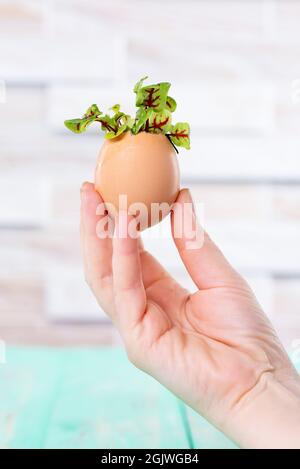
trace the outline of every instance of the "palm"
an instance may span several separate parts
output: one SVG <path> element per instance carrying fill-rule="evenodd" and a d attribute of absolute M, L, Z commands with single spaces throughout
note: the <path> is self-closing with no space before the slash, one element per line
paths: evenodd
<path fill-rule="evenodd" d="M 96 215 L 96 209 L 101 200 L 90 183 L 86 189 L 82 213 L 82 242 L 87 280 L 102 308 L 108 313 L 119 329 L 132 362 L 149 373 L 216 424 L 222 427 L 219 416 L 226 416 L 259 381 L 263 375 L 271 372 L 284 380 L 286 368 L 290 369 L 291 365 L 270 324 L 245 281 L 237 274 L 211 240 L 206 236 L 203 248 L 192 251 L 185 248 L 185 240 L 174 237 L 175 244 L 188 271 L 199 290 L 192 295 L 177 283 L 149 253 L 138 248 L 138 240 L 115 238 L 113 245 L 110 239 L 100 239 L 96 234 L 96 225 L 99 219 Z M 182 191 L 178 200 L 185 204 L 186 191 Z M 171 218 L 172 230 L 174 226 L 174 214 Z M 117 223 L 122 221 L 119 215 Z"/>
<path fill-rule="evenodd" d="M 199 396 L 209 395 L 209 401 L 203 399 L 201 404 L 202 412 L 206 414 L 213 398 L 216 412 L 220 401 L 228 409 L 235 403 L 250 389 L 254 386 L 261 374 L 272 369 L 268 354 L 268 344 L 274 345 L 275 334 L 246 284 L 241 280 L 240 285 L 234 287 L 226 285 L 200 290 L 192 295 L 167 274 L 154 258 L 144 251 L 141 255 L 143 278 L 147 299 L 146 311 L 136 329 L 137 340 L 133 347 L 132 359 L 137 365 L 145 369 L 165 385 L 175 391 L 186 401 L 195 406 Z M 178 388 L 178 382 L 183 383 Z M 237 386 L 237 373 L 239 377 Z"/>

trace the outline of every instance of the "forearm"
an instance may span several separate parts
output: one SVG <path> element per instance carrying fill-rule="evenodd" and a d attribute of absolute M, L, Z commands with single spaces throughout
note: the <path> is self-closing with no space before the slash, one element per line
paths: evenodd
<path fill-rule="evenodd" d="M 300 449 L 300 380 L 288 385 L 283 384 L 271 378 L 260 384 L 260 389 L 254 390 L 253 394 L 246 396 L 239 409 L 235 412 L 227 433 L 243 448 L 262 448 L 266 449 L 273 448 L 277 449 L 286 448 L 295 448 Z"/>

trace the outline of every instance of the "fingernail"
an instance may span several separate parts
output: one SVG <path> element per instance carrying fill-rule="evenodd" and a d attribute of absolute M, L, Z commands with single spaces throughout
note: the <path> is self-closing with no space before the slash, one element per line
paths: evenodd
<path fill-rule="evenodd" d="M 80 194 L 81 202 L 84 202 L 86 199 L 88 186 L 89 184 L 88 182 L 84 182 L 81 186 L 80 190 Z"/>
<path fill-rule="evenodd" d="M 190 191 L 188 188 L 184 188 L 182 189 L 181 189 L 180 193 L 171 210 L 172 213 L 176 213 L 176 211 L 180 209 L 180 205 L 191 205 L 192 211 L 194 215 L 195 213 L 195 207 L 194 202 Z M 179 203 L 179 204 L 177 203 L 178 201 Z"/>
<path fill-rule="evenodd" d="M 81 186 L 80 191 L 81 193 L 88 189 L 89 183 L 90 182 L 85 181 Z"/>
<path fill-rule="evenodd" d="M 193 198 L 191 193 L 189 189 L 187 188 L 185 189 L 186 193 L 186 197 L 188 202 L 192 204 L 193 211 L 195 211 L 195 207 Z"/>

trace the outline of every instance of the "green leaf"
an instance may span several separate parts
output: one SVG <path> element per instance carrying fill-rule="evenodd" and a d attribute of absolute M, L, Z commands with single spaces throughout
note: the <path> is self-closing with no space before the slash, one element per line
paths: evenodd
<path fill-rule="evenodd" d="M 80 119 L 80 118 L 68 120 L 64 121 L 65 126 L 70 130 L 75 133 L 80 133 L 84 132 L 91 123 L 95 121 L 96 117 L 93 117 L 89 118 L 84 118 Z"/>
<path fill-rule="evenodd" d="M 146 76 L 142 78 L 135 84 L 133 91 L 137 94 L 140 90 L 142 88 L 143 82 L 149 77 L 147 76 Z"/>
<path fill-rule="evenodd" d="M 123 126 L 121 125 L 127 124 L 128 127 L 131 128 L 134 122 L 134 120 L 130 115 L 123 113 L 125 112 L 120 111 L 120 106 L 118 103 L 111 108 L 115 113 L 111 118 L 111 124 L 115 123 L 113 124 L 116 126 Z"/>
<path fill-rule="evenodd" d="M 109 109 L 113 111 L 116 113 L 118 113 L 120 110 L 120 104 L 116 104 Z"/>
<path fill-rule="evenodd" d="M 111 132 L 116 133 L 118 129 L 117 128 L 116 120 L 107 114 L 106 115 L 102 115 L 95 120 L 98 120 L 96 121 L 101 123 L 101 129 L 106 132 Z"/>
<path fill-rule="evenodd" d="M 66 127 L 70 130 L 75 133 L 81 133 L 85 131 L 90 124 L 96 120 L 96 118 L 102 114 L 97 105 L 96 104 L 92 104 L 87 110 L 83 117 L 74 119 L 66 120 L 64 123 Z"/>
<path fill-rule="evenodd" d="M 146 126 L 146 130 L 149 132 L 154 133 L 161 133 L 166 134 L 171 128 L 171 114 L 172 113 L 165 109 L 159 113 L 152 111 L 154 110 L 149 110 L 148 115 L 148 121 Z"/>
<path fill-rule="evenodd" d="M 170 141 L 173 145 L 189 148 L 190 144 L 189 136 L 190 130 L 188 123 L 182 122 L 172 126 L 171 120 L 172 114 L 176 109 L 177 105 L 175 99 L 168 95 L 170 83 L 165 82 L 144 86 L 144 81 L 149 77 L 145 76 L 137 82 L 133 89 L 136 94 L 136 102 L 137 110 L 135 119 L 121 111 L 120 104 L 114 104 L 109 110 L 109 114 L 103 114 L 96 104 L 92 104 L 87 110 L 82 118 L 71 119 L 64 122 L 67 128 L 75 133 L 83 133 L 91 123 L 96 122 L 100 123 L 106 139 L 112 139 L 117 137 L 130 130 L 134 134 L 144 131 L 151 133 L 167 135 Z"/>
<path fill-rule="evenodd" d="M 105 135 L 105 139 L 113 139 L 120 136 L 122 134 L 126 131 L 128 130 L 126 123 L 118 128 L 117 132 L 107 132 Z"/>
<path fill-rule="evenodd" d="M 130 118 L 131 120 L 131 117 L 123 112 L 119 112 L 115 114 L 112 119 L 114 120 L 117 125 L 119 125 L 124 123 Z"/>
<path fill-rule="evenodd" d="M 166 107 L 168 91 L 170 87 L 170 83 L 164 82 L 161 83 L 140 88 L 136 96 L 136 107 L 152 108 L 155 112 L 160 112 Z"/>
<path fill-rule="evenodd" d="M 172 97 L 168 96 L 167 99 L 166 103 L 166 107 L 170 112 L 174 112 L 176 110 L 177 104 L 176 102 Z"/>
<path fill-rule="evenodd" d="M 84 116 L 84 117 L 88 118 L 89 117 L 96 117 L 102 114 L 102 112 L 101 112 L 96 104 L 92 104 L 87 110 Z"/>
<path fill-rule="evenodd" d="M 134 124 L 132 128 L 132 132 L 135 134 L 136 134 L 144 129 L 143 128 L 149 115 L 149 111 L 148 110 L 143 108 L 139 108 L 136 114 L 136 118 Z"/>
<path fill-rule="evenodd" d="M 79 119 L 74 119 L 66 120 L 64 121 L 64 125 L 70 130 L 75 133 L 80 133 L 80 127 L 81 119 L 77 118 Z"/>
<path fill-rule="evenodd" d="M 190 127 L 188 123 L 184 122 L 180 122 L 171 127 L 171 130 L 169 135 L 171 139 L 171 140 L 176 146 L 180 146 L 186 148 L 186 149 L 190 149 Z"/>
<path fill-rule="evenodd" d="M 133 118 L 129 115 L 124 114 L 121 119 L 121 122 L 126 125 L 128 129 L 132 129 L 133 126 L 135 121 L 134 118 Z"/>

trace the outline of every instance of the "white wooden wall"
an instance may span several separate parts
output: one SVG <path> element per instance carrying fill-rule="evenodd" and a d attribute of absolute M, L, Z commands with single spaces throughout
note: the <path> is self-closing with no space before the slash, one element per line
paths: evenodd
<path fill-rule="evenodd" d="M 128 111 L 133 109 L 132 86 L 138 78 L 147 74 L 155 81 L 167 80 L 172 82 L 172 93 L 178 102 L 177 118 L 189 120 L 192 125 L 192 151 L 179 154 L 183 186 L 190 185 L 196 202 L 204 203 L 206 227 L 233 263 L 249 280 L 287 347 L 291 348 L 300 338 L 300 75 L 300 1 L 294 0 L 136 1 L 69 0 L 55 1 L 0 1 L 0 81 L 6 84 L 5 102 L 0 103 L 0 324 L 8 340 L 52 343 L 109 342 L 117 340 L 109 326 L 103 324 L 100 335 L 89 322 L 105 319 L 83 281 L 78 240 L 79 187 L 82 181 L 92 178 L 95 156 L 102 139 L 95 130 L 83 136 L 70 135 L 64 130 L 63 119 L 78 115 L 94 101 L 104 109 L 119 100 Z M 161 240 L 153 239 L 153 233 L 146 234 L 146 244 L 184 284 L 189 282 L 169 238 L 168 226 L 165 222 L 165 237 Z M 83 322 L 82 328 L 74 325 Z"/>

